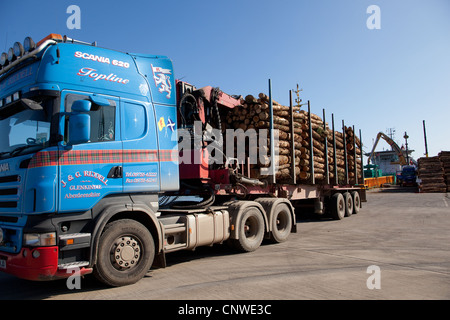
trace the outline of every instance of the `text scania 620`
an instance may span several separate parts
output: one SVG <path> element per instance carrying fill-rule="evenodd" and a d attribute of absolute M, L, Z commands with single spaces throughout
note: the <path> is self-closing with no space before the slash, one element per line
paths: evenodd
<path fill-rule="evenodd" d="M 167 57 L 123 53 L 52 34 L 35 44 L 29 37 L 23 43 L 17 42 L 8 52 L 1 55 L 0 68 L 0 271 L 31 280 L 47 280 L 69 277 L 75 269 L 82 275 L 93 272 L 101 281 L 114 286 L 130 284 L 140 280 L 152 266 L 165 266 L 165 253 L 228 241 L 241 251 L 252 251 L 258 248 L 265 237 L 277 242 L 285 241 L 296 228 L 294 209 L 295 200 L 312 199 L 319 204 L 331 205 L 333 213 L 344 210 L 343 193 L 351 194 L 358 202 L 363 194 L 360 188 L 320 185 L 277 184 L 242 175 L 229 160 L 212 164 L 208 160 L 208 133 L 220 128 L 223 115 L 241 105 L 241 99 L 211 87 L 198 89 L 174 78 L 172 62 Z M 198 122 L 200 133 L 182 141 L 182 132 L 195 133 Z M 181 142 L 193 147 L 179 150 Z M 194 196 L 197 201 L 186 201 L 186 196 Z M 180 157 L 198 161 L 180 161 Z"/>

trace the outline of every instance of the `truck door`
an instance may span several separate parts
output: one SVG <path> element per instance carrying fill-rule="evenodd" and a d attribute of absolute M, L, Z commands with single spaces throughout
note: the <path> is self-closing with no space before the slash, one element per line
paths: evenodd
<path fill-rule="evenodd" d="M 110 194 L 121 193 L 123 189 L 122 160 L 122 145 L 120 133 L 120 116 L 119 99 L 115 97 L 102 95 L 94 95 L 90 93 L 63 91 L 61 100 L 67 113 L 71 112 L 71 105 L 78 100 L 91 100 L 91 109 L 88 113 L 90 117 L 90 140 L 86 143 L 67 146 L 66 143 L 69 136 L 68 128 L 69 116 L 64 117 L 64 141 L 60 144 L 59 159 L 60 190 L 59 195 L 59 211 L 68 211 L 87 210 L 91 208 L 101 199 Z"/>
<path fill-rule="evenodd" d="M 156 123 L 153 105 L 149 103 L 125 99 L 121 98 L 122 120 L 123 162 L 123 174 L 124 192 L 156 192 L 160 191 L 160 170 L 158 140 L 156 132 Z"/>

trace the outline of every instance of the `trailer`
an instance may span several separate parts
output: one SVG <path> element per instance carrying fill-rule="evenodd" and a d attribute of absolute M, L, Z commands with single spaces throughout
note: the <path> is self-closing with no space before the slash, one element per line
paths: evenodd
<path fill-rule="evenodd" d="M 111 286 L 129 285 L 138 281 L 153 267 L 166 267 L 165 255 L 171 252 L 227 242 L 240 252 L 254 252 L 266 238 L 276 243 L 287 241 L 290 233 L 297 231 L 296 215 L 312 203 L 317 214 L 330 214 L 335 220 L 357 213 L 365 197 L 365 191 L 358 182 L 357 165 L 354 166 L 353 182 L 347 164 L 343 176 L 329 170 L 328 162 L 321 181 L 316 181 L 311 114 L 309 109 L 310 150 L 311 172 L 306 180 L 297 181 L 295 160 L 291 163 L 292 175 L 282 181 L 277 178 L 277 137 L 273 102 L 269 85 L 269 129 L 261 140 L 262 130 L 255 133 L 258 141 L 268 143 L 267 154 L 271 166 L 264 168 L 264 177 L 251 176 L 251 164 L 224 152 L 223 145 L 238 139 L 234 131 L 226 127 L 223 117 L 244 104 L 242 97 L 229 95 L 214 87 L 197 88 L 189 83 L 175 80 L 172 61 L 164 56 L 122 53 L 56 34 L 52 34 L 35 44 L 29 36 L 1 55 L 0 70 L 0 270 L 24 279 L 40 281 L 94 273 L 99 280 Z M 291 159 L 295 159 L 294 122 L 292 122 Z M 335 146 L 333 160 L 325 157 L 337 166 Z M 296 113 L 293 106 L 289 114 L 293 119 Z"/>

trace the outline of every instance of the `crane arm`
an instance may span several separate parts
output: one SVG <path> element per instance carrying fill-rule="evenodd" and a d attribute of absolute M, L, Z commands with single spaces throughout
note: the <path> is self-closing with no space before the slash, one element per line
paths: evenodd
<path fill-rule="evenodd" d="M 366 163 L 370 164 L 370 159 L 372 158 L 375 151 L 377 145 L 381 137 L 382 138 L 392 147 L 392 148 L 397 154 L 399 159 L 400 165 L 406 165 L 407 163 L 402 151 L 400 147 L 390 138 L 385 134 L 383 132 L 379 132 L 376 139 L 375 143 L 370 154 L 368 158 L 368 162 Z"/>
<path fill-rule="evenodd" d="M 367 164 L 370 165 L 370 161 L 373 156 L 377 145 L 380 139 L 383 134 L 382 132 L 379 132 L 377 135 L 376 139 L 371 152 L 367 160 Z"/>

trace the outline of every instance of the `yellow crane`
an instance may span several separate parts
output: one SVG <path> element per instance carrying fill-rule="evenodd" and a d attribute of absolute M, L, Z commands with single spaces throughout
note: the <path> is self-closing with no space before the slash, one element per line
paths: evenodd
<path fill-rule="evenodd" d="M 397 153 L 399 160 L 399 164 L 403 166 L 407 164 L 407 162 L 403 153 L 403 151 L 392 139 L 382 132 L 379 132 L 371 152 L 368 158 L 367 163 L 368 164 L 370 164 L 370 161 L 374 154 L 377 145 L 381 137 L 382 138 L 392 147 L 392 149 Z"/>

